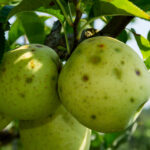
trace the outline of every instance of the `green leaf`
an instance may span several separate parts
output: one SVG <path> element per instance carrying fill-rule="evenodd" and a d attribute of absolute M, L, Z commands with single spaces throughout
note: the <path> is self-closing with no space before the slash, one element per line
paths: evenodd
<path fill-rule="evenodd" d="M 57 19 L 58 17 L 58 21 L 59 19 L 61 23 L 62 22 L 64 21 L 64 16 L 61 11 L 60 9 L 53 9 L 51 8 L 47 9 L 43 7 L 39 7 L 41 8 L 37 9 L 37 11 L 42 12 L 44 12 L 52 15 L 56 17 Z"/>
<path fill-rule="evenodd" d="M 9 45 L 12 45 L 18 38 L 24 34 L 24 30 L 20 21 L 18 20 L 20 19 L 16 19 L 16 20 L 12 25 L 9 31 L 8 36 L 8 41 Z"/>
<path fill-rule="evenodd" d="M 150 42 L 150 29 L 147 36 L 147 38 Z"/>
<path fill-rule="evenodd" d="M 140 50 L 141 50 L 142 54 L 144 59 L 150 56 L 150 41 L 145 38 L 141 35 L 136 33 L 134 29 L 131 29 L 132 32 L 135 38 Z"/>
<path fill-rule="evenodd" d="M 123 30 L 119 36 L 116 38 L 119 40 L 125 43 L 126 43 L 128 39 L 128 35 L 126 30 Z"/>
<path fill-rule="evenodd" d="M 93 7 L 93 11 L 95 16 L 110 15 L 119 15 L 134 16 L 139 17 L 145 19 L 149 19 L 150 21 L 150 16 L 146 13 L 131 2 L 127 0 L 95 0 L 95 3 Z"/>
<path fill-rule="evenodd" d="M 33 12 L 21 12 L 23 13 L 19 13 L 17 16 L 17 17 L 21 23 L 27 37 L 30 43 L 39 43 L 43 44 L 45 39 L 44 26 L 44 25 L 41 20 L 40 17 Z"/>
<path fill-rule="evenodd" d="M 148 70 L 149 68 L 150 70 L 150 55 L 144 62 Z"/>
<path fill-rule="evenodd" d="M 14 8 L 11 12 L 9 16 L 9 18 L 15 14 L 23 11 L 30 11 L 35 10 L 41 7 L 49 8 L 52 7 L 57 7 L 56 3 L 54 2 L 56 1 L 50 0 L 22 0 L 22 2 Z"/>
<path fill-rule="evenodd" d="M 139 7 L 145 11 L 150 11 L 150 1 L 148 0 L 131 0 L 131 2 L 132 2 Z"/>
<path fill-rule="evenodd" d="M 8 15 L 13 8 L 13 6 L 9 6 L 8 5 L 4 6 L 4 7 L 0 9 L 0 21 L 1 23 L 5 23 L 7 20 Z"/>

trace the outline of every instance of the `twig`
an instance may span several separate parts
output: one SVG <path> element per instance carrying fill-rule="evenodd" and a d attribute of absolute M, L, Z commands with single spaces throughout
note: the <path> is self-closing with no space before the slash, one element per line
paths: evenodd
<path fill-rule="evenodd" d="M 73 24 L 74 38 L 74 40 L 73 49 L 71 50 L 75 49 L 75 48 L 78 44 L 78 37 L 77 39 L 78 33 L 78 25 L 82 15 L 82 11 L 81 13 L 80 8 L 81 1 L 76 0 L 74 1 L 76 8 L 76 16 L 75 20 Z"/>
<path fill-rule="evenodd" d="M 6 131 L 8 130 L 4 131 L 6 130 L 0 132 L 0 146 L 5 145 L 9 143 L 15 139 L 18 139 L 19 137 L 19 133 L 16 133 L 12 131 Z"/>

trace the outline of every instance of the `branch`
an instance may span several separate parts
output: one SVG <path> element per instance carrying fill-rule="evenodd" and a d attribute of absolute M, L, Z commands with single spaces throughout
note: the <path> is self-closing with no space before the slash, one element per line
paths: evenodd
<path fill-rule="evenodd" d="M 0 132 L 0 146 L 5 145 L 11 142 L 15 139 L 18 139 L 19 137 L 19 133 L 15 133 L 12 131 L 6 131 L 8 130 L 4 131 L 6 130 Z"/>
<path fill-rule="evenodd" d="M 82 14 L 82 12 L 80 10 L 80 0 L 78 3 L 78 0 L 76 0 L 74 1 L 76 8 L 76 16 L 75 20 L 73 24 L 74 38 L 74 40 L 73 49 L 71 50 L 75 49 L 75 48 L 78 44 L 78 37 L 77 39 L 78 33 L 78 25 L 80 21 Z"/>
<path fill-rule="evenodd" d="M 113 17 L 105 27 L 101 30 L 95 34 L 89 37 L 86 36 L 86 33 L 82 32 L 85 34 L 80 37 L 82 37 L 80 41 L 80 42 L 88 38 L 94 37 L 97 36 L 107 36 L 114 37 L 114 38 L 118 36 L 125 28 L 128 24 L 134 17 L 132 16 L 117 16 Z"/>
<path fill-rule="evenodd" d="M 70 56 L 71 54 L 74 50 L 77 45 L 84 40 L 88 38 L 94 37 L 97 36 L 104 36 L 106 35 L 112 37 L 116 37 L 124 30 L 127 25 L 134 17 L 130 16 L 114 16 L 110 21 L 103 29 L 98 32 L 94 29 L 87 29 L 83 31 L 81 37 L 80 41 L 74 41 L 74 37 L 76 36 L 77 27 L 75 24 L 76 28 L 76 29 L 73 30 L 75 31 L 74 35 L 69 34 L 68 36 L 67 34 L 69 41 L 69 45 L 72 50 L 70 54 L 68 54 L 66 50 L 60 50 L 58 46 L 62 46 L 62 47 L 66 48 L 65 39 L 64 34 L 63 36 L 60 32 L 62 27 L 60 22 L 58 21 L 55 22 L 52 29 L 51 33 L 46 37 L 45 44 L 46 45 L 54 49 L 62 60 L 67 60 Z M 77 22 L 77 25 L 80 19 L 74 19 L 78 21 L 76 21 L 73 23 Z"/>

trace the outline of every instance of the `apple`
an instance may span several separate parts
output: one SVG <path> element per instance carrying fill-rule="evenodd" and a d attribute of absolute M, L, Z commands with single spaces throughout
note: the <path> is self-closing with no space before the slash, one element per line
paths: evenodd
<path fill-rule="evenodd" d="M 149 98 L 150 94 L 150 75 L 142 60 L 140 58 L 135 51 L 125 44 L 113 38 L 105 36 L 101 36 L 88 39 L 79 44 L 75 50 L 62 69 L 59 77 L 58 86 L 59 95 L 61 100 L 63 104 L 70 113 L 79 121 L 84 125 L 94 130 L 105 133 L 110 132 L 114 132 L 122 130 L 129 126 L 136 119 L 140 112 L 143 106 Z"/>
<path fill-rule="evenodd" d="M 17 49 L 6 52 L 3 57 L 2 62 L 0 65 L 0 112 L 11 117 L 15 119 L 28 120 L 42 118 L 46 117 L 51 114 L 56 110 L 59 105 L 57 90 L 58 71 L 59 63 L 59 59 L 56 53 L 50 48 L 44 45 L 38 44 L 32 44 L 28 45 L 24 45 Z"/>
<path fill-rule="evenodd" d="M 63 106 L 60 106 L 53 115 L 49 116 L 47 119 L 28 121 L 20 121 L 20 135 L 21 141 L 23 148 L 23 150 L 89 150 L 91 130 L 87 128 L 82 125 L 68 112 L 67 112 Z"/>
<path fill-rule="evenodd" d="M 12 120 L 11 118 L 7 117 L 2 114 L 0 114 L 0 131 L 4 129 Z"/>

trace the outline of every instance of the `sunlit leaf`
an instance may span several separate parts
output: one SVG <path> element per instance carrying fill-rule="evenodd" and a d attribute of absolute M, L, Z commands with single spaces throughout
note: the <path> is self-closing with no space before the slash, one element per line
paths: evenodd
<path fill-rule="evenodd" d="M 40 19 L 40 17 L 33 12 L 21 12 L 23 13 L 19 13 L 17 16 L 17 17 L 21 23 L 22 26 L 28 39 L 30 43 L 41 43 L 41 45 L 44 41 L 45 37 L 44 29 L 44 25 Z"/>
<path fill-rule="evenodd" d="M 150 16 L 146 13 L 131 2 L 127 0 L 95 0 L 95 3 L 93 7 L 93 11 L 95 15 L 95 16 L 110 15 L 119 15 L 134 16 L 146 19 L 150 19 Z"/>

